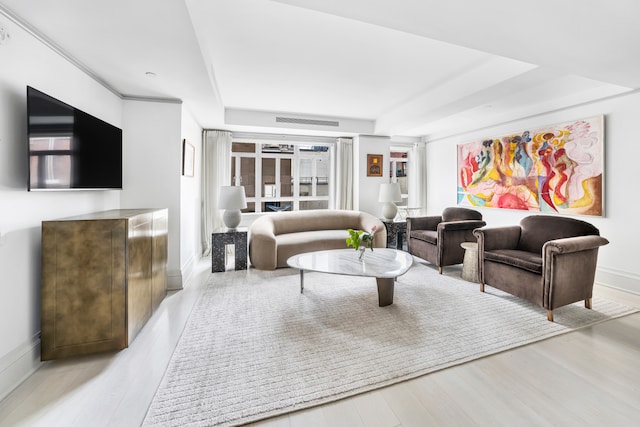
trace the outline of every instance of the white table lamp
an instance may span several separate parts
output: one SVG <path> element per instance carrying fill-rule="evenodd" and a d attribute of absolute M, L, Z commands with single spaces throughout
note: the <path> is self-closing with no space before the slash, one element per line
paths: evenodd
<path fill-rule="evenodd" d="M 219 203 L 219 209 L 225 209 L 223 216 L 223 221 L 226 227 L 230 229 L 234 229 L 237 228 L 241 220 L 241 209 L 247 208 L 244 186 L 220 186 Z"/>
<path fill-rule="evenodd" d="M 383 217 L 389 221 L 393 221 L 397 213 L 397 207 L 394 202 L 402 201 L 402 198 L 399 183 L 384 183 L 380 185 L 379 194 L 379 201 L 384 203 L 383 207 L 382 212 Z"/>

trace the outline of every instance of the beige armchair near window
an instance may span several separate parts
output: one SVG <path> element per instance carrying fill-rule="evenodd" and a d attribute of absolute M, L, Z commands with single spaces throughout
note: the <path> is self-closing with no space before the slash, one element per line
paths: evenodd
<path fill-rule="evenodd" d="M 478 241 L 480 286 L 481 292 L 488 285 L 529 301 L 546 309 L 548 321 L 553 321 L 553 310 L 584 299 L 586 308 L 590 308 L 597 261 L 598 248 L 609 243 L 607 239 L 599 236 L 599 230 L 589 223 L 576 219 L 554 216 L 536 215 L 525 217 L 520 221 L 520 225 L 479 229 L 474 232 Z"/>
<path fill-rule="evenodd" d="M 481 213 L 471 209 L 455 207 L 447 207 L 440 216 L 407 217 L 407 240 L 409 253 L 425 260 L 437 266 L 441 275 L 444 266 L 459 264 L 463 262 L 464 252 L 461 243 L 467 241 L 475 242 L 476 238 L 473 234 L 473 230 L 486 225 Z"/>

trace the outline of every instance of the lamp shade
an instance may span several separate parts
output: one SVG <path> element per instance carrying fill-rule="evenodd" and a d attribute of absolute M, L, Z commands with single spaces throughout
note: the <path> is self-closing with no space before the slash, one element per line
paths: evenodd
<path fill-rule="evenodd" d="M 247 208 L 246 198 L 245 195 L 245 191 L 243 186 L 220 186 L 219 203 L 219 209 L 232 209 L 234 210 Z"/>
<path fill-rule="evenodd" d="M 401 192 L 400 187 L 398 183 L 384 183 L 380 185 L 379 194 L 379 202 L 397 202 L 402 200 Z"/>

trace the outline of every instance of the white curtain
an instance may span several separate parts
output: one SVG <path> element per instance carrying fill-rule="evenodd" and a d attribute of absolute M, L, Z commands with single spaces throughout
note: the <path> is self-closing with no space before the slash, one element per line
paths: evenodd
<path fill-rule="evenodd" d="M 352 138 L 338 138 L 337 142 L 336 171 L 336 209 L 342 209 L 349 210 L 353 209 L 353 142 Z"/>
<path fill-rule="evenodd" d="M 409 207 L 418 211 L 425 211 L 427 203 L 427 191 L 426 148 L 426 143 L 415 143 L 409 153 L 409 176 L 408 187 Z"/>
<path fill-rule="evenodd" d="M 219 190 L 221 186 L 230 185 L 231 177 L 231 155 L 232 139 L 231 132 L 215 130 L 205 130 L 203 134 L 202 157 L 202 182 L 201 186 L 202 192 L 202 223 L 201 228 L 202 232 L 201 241 L 204 255 L 208 255 L 211 248 L 211 235 L 214 230 L 223 227 L 222 213 L 218 207 Z"/>

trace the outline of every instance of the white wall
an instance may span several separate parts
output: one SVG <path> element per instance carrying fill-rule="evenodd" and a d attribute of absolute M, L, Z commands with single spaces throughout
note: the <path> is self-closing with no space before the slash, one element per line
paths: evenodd
<path fill-rule="evenodd" d="M 605 213 L 603 217 L 581 216 L 577 218 L 590 222 L 600 229 L 601 235 L 610 240 L 610 244 L 601 248 L 599 253 L 597 282 L 640 294 L 640 267 L 635 243 L 640 236 L 640 231 L 637 226 L 637 217 L 640 210 L 640 201 L 636 187 L 640 145 L 638 141 L 638 118 L 640 114 L 640 94 L 636 93 L 561 111 L 542 115 L 427 143 L 427 205 L 429 214 L 439 214 L 444 207 L 456 205 L 456 145 L 475 139 L 494 136 L 525 129 L 604 114 L 605 118 Z M 528 212 L 494 209 L 479 209 L 489 225 L 517 224 Z"/>
<path fill-rule="evenodd" d="M 10 34 L 10 41 L 0 46 L 0 295 L 0 398 L 22 379 L 39 366 L 40 294 L 40 249 L 41 221 L 67 216 L 120 207 L 120 191 L 27 192 L 26 85 L 31 86 L 117 126 L 122 128 L 122 100 L 6 18 L 0 13 L 0 22 Z"/>
<path fill-rule="evenodd" d="M 124 104 L 123 137 L 123 190 L 121 194 L 121 205 L 122 209 L 133 208 L 169 208 L 168 263 L 168 288 L 173 289 L 181 289 L 182 279 L 180 259 L 181 173 L 181 135 L 182 105 L 177 103 L 168 103 L 133 100 L 125 100 Z"/>
<path fill-rule="evenodd" d="M 199 256 L 199 169 L 201 129 L 190 114 L 182 109 L 182 104 L 122 99 L 0 13 L 0 23 L 10 35 L 10 41 L 0 46 L 0 293 L 0 400 L 40 365 L 40 255 L 41 221 L 103 210 L 123 208 L 169 207 L 169 287 L 180 288 L 186 271 Z M 27 192 L 26 88 L 27 84 L 123 129 L 123 191 Z M 190 140 L 196 148 L 196 178 L 181 178 L 182 138 Z M 187 224 L 180 220 L 184 216 Z"/>
<path fill-rule="evenodd" d="M 193 177 L 182 176 L 181 181 L 180 201 L 181 209 L 180 234 L 181 238 L 180 255 L 180 264 L 184 283 L 190 277 L 196 262 L 200 259 L 202 252 L 200 235 L 201 225 L 201 175 L 202 129 L 195 121 L 187 110 L 183 108 L 182 121 L 182 137 L 195 147 L 195 164 Z"/>
<path fill-rule="evenodd" d="M 382 217 L 382 203 L 378 202 L 379 190 L 380 184 L 390 182 L 389 173 L 390 145 L 390 137 L 384 137 L 360 135 L 359 137 L 354 138 L 354 150 L 355 154 L 354 163 L 358 163 L 354 167 L 354 209 L 370 213 L 375 216 Z M 382 177 L 373 177 L 367 176 L 367 154 L 383 154 L 382 167 L 383 165 Z"/>

